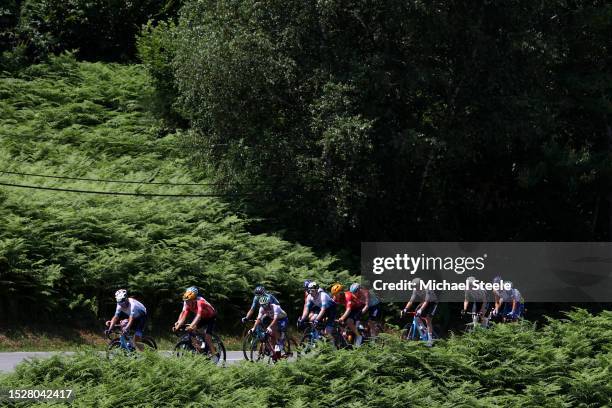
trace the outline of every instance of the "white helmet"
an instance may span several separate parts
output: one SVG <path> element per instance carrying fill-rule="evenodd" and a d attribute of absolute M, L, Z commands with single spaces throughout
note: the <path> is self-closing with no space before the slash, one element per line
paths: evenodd
<path fill-rule="evenodd" d="M 123 289 L 120 289 L 115 292 L 115 298 L 117 303 L 120 303 L 124 301 L 128 298 L 128 295 L 127 290 Z"/>
<path fill-rule="evenodd" d="M 319 289 L 319 285 L 314 281 L 313 281 L 308 284 L 308 290 L 317 290 Z"/>

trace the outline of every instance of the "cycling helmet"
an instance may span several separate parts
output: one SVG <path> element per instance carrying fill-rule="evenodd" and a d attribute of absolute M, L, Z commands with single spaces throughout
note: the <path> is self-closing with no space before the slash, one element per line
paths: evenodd
<path fill-rule="evenodd" d="M 422 282 L 421 278 L 417 277 L 415 277 L 412 281 L 413 285 L 415 285 L 415 289 L 420 289 L 420 287 L 417 288 L 418 285 L 420 285 L 421 280 Z"/>
<path fill-rule="evenodd" d="M 184 294 L 183 295 L 183 299 L 184 301 L 191 300 L 195 300 L 197 297 L 199 293 L 198 289 L 195 287 L 193 286 L 186 289 Z"/>
<path fill-rule="evenodd" d="M 259 298 L 259 304 L 264 307 L 269 305 L 271 302 L 271 297 L 268 295 L 264 295 Z"/>
<path fill-rule="evenodd" d="M 304 283 L 304 290 L 308 290 L 309 286 L 311 282 L 311 280 L 305 280 Z"/>
<path fill-rule="evenodd" d="M 501 279 L 502 280 L 501 276 L 496 276 L 494 277 L 492 282 L 495 283 L 500 283 Z"/>
<path fill-rule="evenodd" d="M 471 283 L 475 281 L 477 279 L 473 276 L 469 276 L 466 280 L 467 281 L 471 284 Z"/>
<path fill-rule="evenodd" d="M 331 295 L 334 296 L 343 291 L 344 289 L 343 285 L 339 283 L 336 283 L 332 285 L 331 290 Z"/>
<path fill-rule="evenodd" d="M 354 283 L 352 284 L 351 285 L 349 289 L 350 291 L 351 292 L 355 294 L 361 289 L 361 287 L 359 283 Z"/>
<path fill-rule="evenodd" d="M 115 298 L 117 303 L 121 303 L 128 299 L 128 295 L 127 290 L 123 289 L 120 289 L 115 292 Z"/>
<path fill-rule="evenodd" d="M 254 295 L 260 296 L 265 294 L 265 287 L 261 285 L 259 285 L 255 287 L 254 291 Z"/>
<path fill-rule="evenodd" d="M 316 282 L 312 281 L 308 284 L 308 289 L 309 291 L 313 290 L 317 290 L 319 289 L 319 285 Z"/>

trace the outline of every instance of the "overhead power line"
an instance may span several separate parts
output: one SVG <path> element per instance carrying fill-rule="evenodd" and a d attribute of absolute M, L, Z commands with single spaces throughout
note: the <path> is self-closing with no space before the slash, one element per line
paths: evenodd
<path fill-rule="evenodd" d="M 130 180 L 97 179 L 93 178 L 52 175 L 18 172 L 0 169 L 0 173 L 22 176 L 38 177 L 42 178 L 63 179 L 67 180 L 86 181 L 110 183 L 131 184 L 169 185 L 182 186 L 216 186 L 225 184 L 227 183 L 184 183 L 162 182 L 150 182 Z"/>
<path fill-rule="evenodd" d="M 216 197 L 225 198 L 223 197 L 244 196 L 249 196 L 258 194 L 264 191 L 245 193 L 238 193 L 234 194 L 230 193 L 220 194 L 211 193 L 197 194 L 172 194 L 150 193 L 140 193 L 117 191 L 101 191 L 87 190 L 73 189 L 39 186 L 15 184 L 11 183 L 0 182 L 0 186 L 52 191 L 88 194 L 111 195 L 129 196 L 150 197 L 166 197 L 189 198 Z"/>

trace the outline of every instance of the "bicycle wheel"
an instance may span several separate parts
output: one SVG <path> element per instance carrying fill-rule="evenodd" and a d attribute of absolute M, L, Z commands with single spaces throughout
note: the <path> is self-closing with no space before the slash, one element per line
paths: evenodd
<path fill-rule="evenodd" d="M 243 337 L 242 347 L 243 355 L 246 361 L 250 361 L 250 356 L 252 347 L 256 346 L 253 344 L 256 340 L 253 333 L 248 333 L 248 330 L 245 335 Z"/>
<path fill-rule="evenodd" d="M 285 333 L 284 346 L 283 352 L 282 354 L 282 358 L 290 358 L 294 357 L 299 358 L 301 354 L 301 350 L 296 340 L 292 337 L 290 337 Z"/>
<path fill-rule="evenodd" d="M 109 344 L 107 348 L 106 354 L 108 359 L 112 359 L 117 357 L 120 356 L 127 356 L 129 353 L 129 351 L 121 347 L 121 343 L 119 339 L 113 339 Z"/>
<path fill-rule="evenodd" d="M 414 335 L 413 331 L 414 329 L 412 324 L 407 324 L 402 330 L 400 336 L 401 340 L 412 340 L 414 339 Z"/>
<path fill-rule="evenodd" d="M 196 354 L 196 350 L 191 341 L 188 341 L 184 340 L 177 343 L 174 348 L 174 352 L 177 357 L 181 357 L 187 355 L 192 355 Z"/>
<path fill-rule="evenodd" d="M 299 347 L 302 354 L 306 354 L 312 351 L 316 348 L 316 343 L 321 339 L 316 335 L 316 331 L 312 328 L 307 328 L 304 332 L 300 341 Z"/>
<path fill-rule="evenodd" d="M 150 336 L 146 336 L 144 337 L 143 337 L 141 342 L 144 344 L 144 349 L 147 350 L 157 350 L 157 345 L 153 338 L 149 337 Z"/>
<path fill-rule="evenodd" d="M 250 353 L 250 357 L 251 361 L 256 362 L 261 362 L 267 360 L 268 363 L 272 362 L 273 352 L 273 347 L 270 343 L 269 339 L 267 337 L 265 341 L 256 341 L 256 344 L 251 348 Z"/>
<path fill-rule="evenodd" d="M 220 338 L 215 334 L 211 334 L 211 340 L 216 350 L 215 355 L 211 355 L 211 360 L 215 363 L 222 363 L 222 364 L 226 362 L 226 350 L 224 345 Z"/>

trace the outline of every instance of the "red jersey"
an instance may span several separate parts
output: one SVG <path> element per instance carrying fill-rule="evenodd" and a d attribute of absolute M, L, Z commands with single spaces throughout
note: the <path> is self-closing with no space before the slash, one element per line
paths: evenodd
<path fill-rule="evenodd" d="M 342 294 L 337 294 L 334 299 L 338 303 L 344 305 L 348 309 L 355 310 L 359 310 L 363 308 L 364 304 L 356 295 L 349 291 L 347 291 Z"/>
<path fill-rule="evenodd" d="M 188 302 L 184 302 L 182 313 L 187 313 L 191 312 L 197 315 L 201 316 L 202 319 L 209 319 L 216 316 L 216 311 L 213 306 L 202 297 L 198 296 L 195 303 L 191 303 L 191 306 Z"/>

